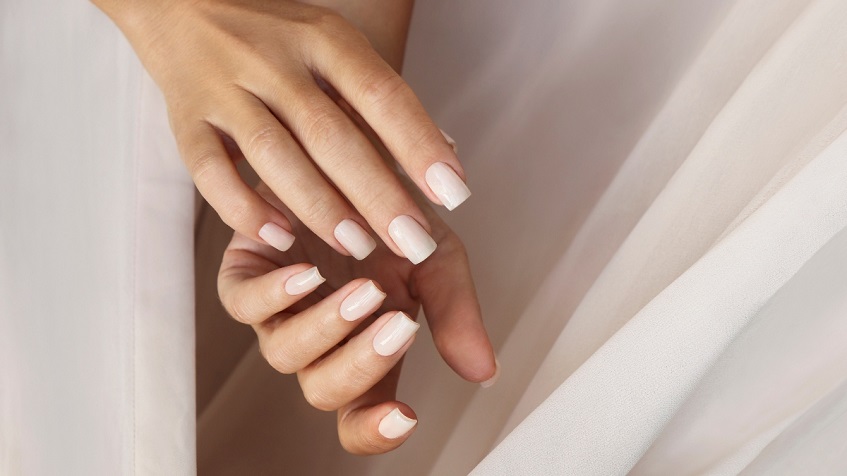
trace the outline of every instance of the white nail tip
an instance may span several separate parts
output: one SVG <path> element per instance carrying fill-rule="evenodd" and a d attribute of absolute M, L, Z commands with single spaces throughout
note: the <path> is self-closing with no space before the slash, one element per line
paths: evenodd
<path fill-rule="evenodd" d="M 402 215 L 397 217 L 390 223 L 388 228 L 389 234 L 404 255 L 414 264 L 418 264 L 423 261 L 433 253 L 437 246 L 433 239 L 430 237 L 420 224 L 411 217 L 406 215 Z"/>
<path fill-rule="evenodd" d="M 425 175 L 426 181 L 429 187 L 444 205 L 447 209 L 452 211 L 471 196 L 470 190 L 454 170 L 446 163 L 441 162 L 430 165 Z"/>
<path fill-rule="evenodd" d="M 317 267 L 313 267 L 307 270 L 289 277 L 285 284 L 285 289 L 286 293 L 292 296 L 305 293 L 314 289 L 326 280 L 320 274 Z"/>
<path fill-rule="evenodd" d="M 501 371 L 501 367 L 498 359 L 495 356 L 495 366 L 496 364 L 495 372 L 493 376 L 487 380 L 480 383 L 481 388 L 488 388 L 492 386 L 496 383 L 500 376 Z"/>
<path fill-rule="evenodd" d="M 267 223 L 262 226 L 258 233 L 259 237 L 271 246 L 281 251 L 286 251 L 291 247 L 295 239 L 294 235 L 283 228 L 273 223 Z"/>
<path fill-rule="evenodd" d="M 347 321 L 355 321 L 374 312 L 384 300 L 386 296 L 372 281 L 369 281 L 358 288 L 345 298 L 341 304 L 340 313 L 341 317 Z"/>
<path fill-rule="evenodd" d="M 391 356 L 400 350 L 415 334 L 421 326 L 402 312 L 397 312 L 380 330 L 374 338 L 373 345 L 374 349 L 379 355 L 386 356 Z"/>
<path fill-rule="evenodd" d="M 439 129 L 441 133 L 446 141 L 451 147 L 453 149 L 454 153 L 458 153 L 458 149 L 456 141 L 448 134 L 443 130 Z"/>
<path fill-rule="evenodd" d="M 384 437 L 388 439 L 395 439 L 405 435 L 416 425 L 417 420 L 406 417 L 397 407 L 380 420 L 378 428 L 379 433 Z"/>
<path fill-rule="evenodd" d="M 334 231 L 334 236 L 355 259 L 361 260 L 368 256 L 376 247 L 376 243 L 372 237 L 356 222 L 350 219 L 345 219 L 338 224 Z"/>

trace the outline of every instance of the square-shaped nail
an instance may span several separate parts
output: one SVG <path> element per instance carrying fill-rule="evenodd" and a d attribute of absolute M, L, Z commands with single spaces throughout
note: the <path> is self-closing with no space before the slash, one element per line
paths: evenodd
<path fill-rule="evenodd" d="M 427 183 L 432 191 L 447 209 L 452 211 L 467 199 L 472 194 L 464 182 L 453 169 L 452 167 L 441 161 L 430 166 L 426 172 L 425 177 Z"/>
<path fill-rule="evenodd" d="M 360 286 L 343 300 L 340 307 L 340 314 L 342 318 L 348 321 L 355 321 L 376 311 L 385 299 L 386 294 L 379 289 L 372 280 Z"/>
<path fill-rule="evenodd" d="M 403 312 L 397 312 L 380 330 L 374 338 L 373 343 L 374 350 L 379 354 L 383 356 L 389 356 L 394 354 L 400 350 L 415 334 L 420 326 Z"/>
<path fill-rule="evenodd" d="M 349 219 L 345 219 L 338 224 L 334 231 L 334 235 L 341 245 L 357 260 L 361 260 L 368 256 L 376 247 L 376 243 L 372 237 L 356 221 Z"/>
<path fill-rule="evenodd" d="M 320 274 L 317 267 L 313 267 L 305 271 L 296 274 L 289 277 L 285 284 L 285 292 L 292 296 L 302 294 L 315 289 L 326 280 Z"/>
<path fill-rule="evenodd" d="M 266 242 L 266 243 L 280 251 L 287 251 L 292 245 L 295 239 L 294 235 L 275 223 L 267 223 L 262 226 L 258 233 L 259 237 Z"/>
<path fill-rule="evenodd" d="M 416 424 L 417 420 L 405 416 L 398 408 L 395 408 L 384 417 L 383 417 L 379 424 L 378 429 L 379 433 L 384 437 L 388 439 L 395 439 L 407 434 Z"/>
<path fill-rule="evenodd" d="M 414 264 L 418 264 L 423 261 L 434 252 L 437 246 L 435 242 L 421 225 L 416 220 L 409 216 L 405 215 L 397 216 L 390 224 L 388 229 L 389 234 L 404 255 Z"/>

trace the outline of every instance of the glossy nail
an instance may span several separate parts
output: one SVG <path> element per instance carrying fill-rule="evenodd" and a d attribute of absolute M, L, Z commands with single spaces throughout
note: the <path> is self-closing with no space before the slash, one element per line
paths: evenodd
<path fill-rule="evenodd" d="M 458 149 L 456 141 L 442 129 L 439 129 L 444 138 L 451 147 L 453 149 L 454 153 L 458 153 Z"/>
<path fill-rule="evenodd" d="M 378 428 L 379 433 L 384 437 L 388 439 L 396 439 L 408 433 L 416 424 L 417 420 L 406 417 L 397 407 L 380 420 Z"/>
<path fill-rule="evenodd" d="M 397 312 L 380 330 L 376 335 L 373 342 L 374 351 L 383 356 L 389 356 L 394 354 L 407 343 L 421 326 L 402 312 Z"/>
<path fill-rule="evenodd" d="M 420 224 L 411 217 L 406 215 L 402 215 L 397 217 L 390 223 L 388 228 L 389 234 L 404 255 L 414 264 L 418 264 L 426 259 L 435 250 L 437 245 Z"/>
<path fill-rule="evenodd" d="M 267 223 L 262 226 L 258 233 L 259 237 L 271 246 L 281 251 L 286 251 L 291 247 L 295 239 L 294 235 L 283 228 L 273 223 Z"/>
<path fill-rule="evenodd" d="M 345 219 L 337 225 L 334 231 L 334 235 L 341 245 L 357 260 L 361 260 L 368 256 L 376 247 L 376 243 L 372 237 L 356 222 L 350 219 Z"/>
<path fill-rule="evenodd" d="M 384 300 L 386 296 L 371 280 L 359 287 L 346 297 L 341 304 L 340 311 L 341 317 L 347 321 L 355 321 L 376 311 Z"/>
<path fill-rule="evenodd" d="M 428 169 L 425 175 L 426 181 L 430 188 L 444 205 L 447 209 L 452 211 L 467 199 L 471 194 L 470 190 L 454 170 L 446 163 L 440 162 L 431 165 Z"/>
<path fill-rule="evenodd" d="M 488 388 L 494 385 L 500 377 L 501 369 L 499 361 L 495 356 L 495 366 L 496 364 L 495 372 L 493 376 L 487 380 L 480 383 L 481 388 Z"/>
<path fill-rule="evenodd" d="M 285 291 L 292 296 L 302 294 L 312 290 L 316 288 L 326 280 L 320 274 L 316 266 L 289 277 L 285 284 Z"/>

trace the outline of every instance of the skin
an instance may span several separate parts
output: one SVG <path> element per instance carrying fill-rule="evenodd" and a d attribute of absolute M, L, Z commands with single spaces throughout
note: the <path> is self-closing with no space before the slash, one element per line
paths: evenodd
<path fill-rule="evenodd" d="M 418 417 L 408 405 L 395 399 L 402 357 L 414 339 L 392 356 L 384 357 L 373 352 L 373 337 L 397 309 L 415 317 L 422 306 L 437 348 L 447 364 L 460 376 L 472 382 L 482 382 L 492 377 L 496 370 L 493 350 L 484 328 L 465 250 L 457 236 L 427 207 L 438 249 L 429 259 L 416 267 L 381 245 L 367 260 L 357 261 L 337 255 L 317 237 L 304 229 L 295 245 L 284 253 L 235 233 L 225 253 L 217 282 L 224 307 L 238 320 L 250 324 L 257 333 L 263 355 L 280 373 L 297 373 L 306 400 L 320 410 L 338 410 L 338 435 L 343 448 L 354 454 L 379 454 L 398 448 L 415 430 L 397 439 L 385 439 L 378 431 L 379 421 L 395 407 L 410 419 Z M 339 306 L 345 297 L 369 279 L 388 294 L 386 299 L 372 317 L 351 323 L 340 318 Z M 289 297 L 284 290 L 287 278 L 315 265 L 328 280 L 312 293 Z M 274 198 L 265 186 L 258 190 L 273 203 Z M 306 227 L 292 216 L 292 223 L 297 231 Z"/>
<path fill-rule="evenodd" d="M 336 94 L 357 111 L 424 195 L 437 205 L 441 203 L 425 182 L 425 171 L 434 163 L 445 162 L 464 179 L 462 167 L 453 151 L 408 85 L 353 24 L 331 9 L 289 0 L 153 0 L 146 2 L 119 0 L 97 0 L 97 4 L 118 23 L 166 97 L 171 125 L 183 159 L 202 195 L 228 225 L 243 235 L 262 243 L 258 230 L 270 222 L 290 232 L 292 228 L 287 218 L 249 187 L 238 174 L 232 161 L 244 156 L 263 181 L 307 227 L 339 253 L 350 255 L 332 233 L 340 222 L 349 218 L 377 235 L 397 256 L 404 256 L 388 234 L 388 225 L 396 216 L 409 215 L 428 231 L 432 229 L 424 213 L 368 138 L 331 97 Z M 409 5 L 386 7 L 387 12 L 402 17 L 399 26 L 377 28 L 366 14 L 386 5 L 385 1 L 345 8 L 375 32 L 375 44 L 399 67 L 403 42 L 395 39 L 406 32 Z"/>
<path fill-rule="evenodd" d="M 373 337 L 397 309 L 414 317 L 423 306 L 436 346 L 447 363 L 462 377 L 473 382 L 484 382 L 496 373 L 494 354 L 485 330 L 462 241 L 434 214 L 427 202 L 441 204 L 423 180 L 426 169 L 435 162 L 447 163 L 465 180 L 458 158 L 399 74 L 412 5 L 408 0 L 313 0 L 307 3 L 282 0 L 94 0 L 120 27 L 165 95 L 172 127 L 183 158 L 200 192 L 236 232 L 224 256 L 219 276 L 219 293 L 228 313 L 256 330 L 264 358 L 281 373 L 297 373 L 305 398 L 319 410 L 338 410 L 338 432 L 342 447 L 355 454 L 379 454 L 399 447 L 414 430 L 396 439 L 384 439 L 378 432 L 379 421 L 395 407 L 409 418 L 417 418 L 412 409 L 395 398 L 402 357 L 414 339 L 392 356 L 383 357 L 373 352 Z M 439 244 L 435 253 L 417 267 L 407 261 L 387 234 L 388 224 L 396 215 L 411 215 Z M 388 294 L 375 316 L 350 323 L 338 317 L 340 301 L 370 278 Z M 353 260 L 332 234 L 336 225 L 347 217 L 376 233 L 384 242 L 364 261 Z M 312 293 L 288 297 L 283 288 L 288 277 L 316 265 L 328 281 Z M 294 246 L 283 253 L 267 245 L 258 235 L 259 228 L 271 221 L 296 235 Z M 234 162 L 245 158 L 266 184 L 253 191 L 235 171 Z M 398 163 L 410 179 L 394 172 Z"/>

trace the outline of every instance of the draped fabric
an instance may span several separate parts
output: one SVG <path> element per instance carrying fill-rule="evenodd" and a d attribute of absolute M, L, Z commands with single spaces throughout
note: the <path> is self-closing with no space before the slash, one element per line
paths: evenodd
<path fill-rule="evenodd" d="M 214 296 L 214 274 L 229 233 L 205 204 L 194 210 L 196 280 L 191 279 L 192 192 L 169 134 L 161 97 L 109 22 L 88 4 L 50 5 L 37 1 L 2 6 L 0 155 L 0 474 L 183 474 L 195 472 L 194 422 L 196 410 L 196 466 L 202 474 L 715 474 L 845 474 L 847 468 L 847 78 L 847 3 L 840 0 L 582 0 L 521 2 L 432 0 L 417 3 L 404 73 L 440 126 L 456 138 L 474 196 L 445 216 L 468 246 L 484 314 L 503 370 L 498 384 L 486 390 L 460 380 L 440 361 L 424 328 L 405 360 L 399 395 L 421 418 L 415 433 L 398 451 L 371 459 L 346 455 L 335 438 L 335 416 L 307 407 L 293 377 L 278 375 L 262 360 L 249 330 L 227 319 Z M 193 326 L 196 322 L 197 386 L 194 394 Z"/>

